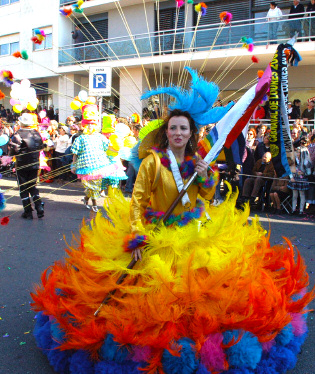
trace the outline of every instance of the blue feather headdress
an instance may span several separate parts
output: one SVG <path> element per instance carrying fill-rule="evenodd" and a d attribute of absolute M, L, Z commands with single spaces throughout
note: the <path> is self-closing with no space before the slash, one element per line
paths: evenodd
<path fill-rule="evenodd" d="M 212 107 L 216 101 L 219 93 L 219 87 L 212 82 L 206 81 L 203 77 L 199 77 L 197 72 L 188 67 L 184 67 L 190 74 L 192 78 L 189 90 L 186 90 L 179 86 L 159 87 L 143 94 L 141 98 L 143 100 L 155 95 L 163 94 L 167 94 L 175 98 L 175 101 L 168 106 L 170 110 L 178 109 L 180 110 L 189 112 L 191 116 L 194 120 L 198 131 L 203 127 L 209 124 L 218 122 L 228 111 L 233 104 L 233 102 L 224 107 Z"/>

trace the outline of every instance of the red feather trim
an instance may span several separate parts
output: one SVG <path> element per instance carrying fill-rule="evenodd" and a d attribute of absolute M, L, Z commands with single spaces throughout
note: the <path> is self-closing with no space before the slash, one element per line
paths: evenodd
<path fill-rule="evenodd" d="M 251 57 L 253 63 L 258 63 L 259 61 L 257 57 L 253 55 L 252 58 Z"/>
<path fill-rule="evenodd" d="M 9 216 L 5 216 L 7 217 L 3 217 L 1 220 L 1 225 L 5 226 L 6 225 L 8 224 L 10 220 Z"/>

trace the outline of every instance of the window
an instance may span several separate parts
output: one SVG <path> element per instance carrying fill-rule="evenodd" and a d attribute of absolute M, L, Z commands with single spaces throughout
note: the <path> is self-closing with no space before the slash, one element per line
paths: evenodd
<path fill-rule="evenodd" d="M 12 42 L 14 43 L 10 43 L 10 54 L 12 54 L 17 51 L 19 51 L 20 47 L 19 46 L 19 42 Z"/>
<path fill-rule="evenodd" d="M 38 51 L 52 48 L 52 27 L 47 27 L 45 28 L 40 28 L 43 29 L 45 31 L 46 37 L 42 42 L 43 43 L 39 44 L 34 43 L 33 45 L 33 49 L 34 51 Z M 33 31 L 33 36 L 35 36 L 34 29 Z"/>
<path fill-rule="evenodd" d="M 178 53 L 182 51 L 183 43 L 183 31 L 174 33 L 174 29 L 184 28 L 185 20 L 185 6 L 181 7 L 179 12 L 175 5 L 173 1 L 169 2 L 162 3 L 160 8 L 155 10 L 155 31 L 159 33 L 159 37 L 155 39 L 155 52 L 160 50 L 164 53 L 171 53 L 173 52 Z M 159 20 L 157 19 L 159 14 Z"/>
<path fill-rule="evenodd" d="M 0 0 L 0 6 L 8 5 L 19 1 L 20 0 Z"/>
<path fill-rule="evenodd" d="M 10 44 L 8 43 L 0 45 L 0 55 L 2 56 L 9 55 Z"/>
<path fill-rule="evenodd" d="M 19 50 L 19 42 L 11 42 L 13 43 L 8 43 L 0 44 L 0 56 L 3 56 L 10 55 Z"/>

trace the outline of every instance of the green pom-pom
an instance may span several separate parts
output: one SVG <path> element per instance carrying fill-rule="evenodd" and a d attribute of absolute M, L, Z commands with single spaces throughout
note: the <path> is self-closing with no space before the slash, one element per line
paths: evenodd
<path fill-rule="evenodd" d="M 83 13 L 83 9 L 77 8 L 76 9 L 75 7 L 74 12 L 82 14 Z"/>
<path fill-rule="evenodd" d="M 22 59 L 27 60 L 28 60 L 28 54 L 26 50 L 23 50 L 21 51 Z"/>
<path fill-rule="evenodd" d="M 241 39 L 242 42 L 245 43 L 247 39 L 247 37 L 243 36 Z"/>
<path fill-rule="evenodd" d="M 164 122 L 163 120 L 154 120 L 152 121 L 151 121 L 145 126 L 140 130 L 139 135 L 139 139 L 142 140 L 143 140 L 144 137 L 154 130 L 162 126 Z"/>
<path fill-rule="evenodd" d="M 193 4 L 195 2 L 192 0 L 188 0 L 187 3 L 189 4 Z"/>

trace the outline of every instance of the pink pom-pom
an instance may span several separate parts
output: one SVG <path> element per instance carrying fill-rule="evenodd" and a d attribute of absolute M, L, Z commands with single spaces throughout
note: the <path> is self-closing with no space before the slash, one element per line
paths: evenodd
<path fill-rule="evenodd" d="M 254 44 L 249 44 L 248 47 L 248 51 L 251 52 L 252 52 L 254 48 Z"/>
<path fill-rule="evenodd" d="M 176 0 L 177 2 L 177 7 L 179 7 L 179 8 L 184 5 L 184 0 Z"/>
<path fill-rule="evenodd" d="M 233 17 L 232 13 L 226 12 L 225 21 L 226 24 L 230 23 Z"/>
<path fill-rule="evenodd" d="M 41 35 L 44 37 L 46 37 L 46 35 L 44 31 L 45 30 L 40 30 Z"/>
<path fill-rule="evenodd" d="M 269 352 L 273 346 L 274 346 L 275 342 L 274 340 L 270 340 L 272 341 L 264 342 L 262 344 L 262 348 L 264 352 Z"/>
<path fill-rule="evenodd" d="M 221 371 L 225 369 L 225 355 L 222 346 L 223 336 L 220 332 L 215 334 L 209 335 L 201 349 L 200 352 L 201 361 L 206 367 L 209 370 Z"/>
<path fill-rule="evenodd" d="M 134 346 L 133 348 L 133 352 L 132 361 L 137 362 L 146 362 L 149 360 L 151 353 L 151 348 L 148 346 L 141 347 L 139 346 Z"/>
<path fill-rule="evenodd" d="M 292 320 L 291 323 L 293 328 L 293 332 L 295 336 L 300 336 L 306 333 L 307 329 L 307 325 L 304 316 L 300 313 L 292 313 L 291 316 L 292 316 Z"/>

